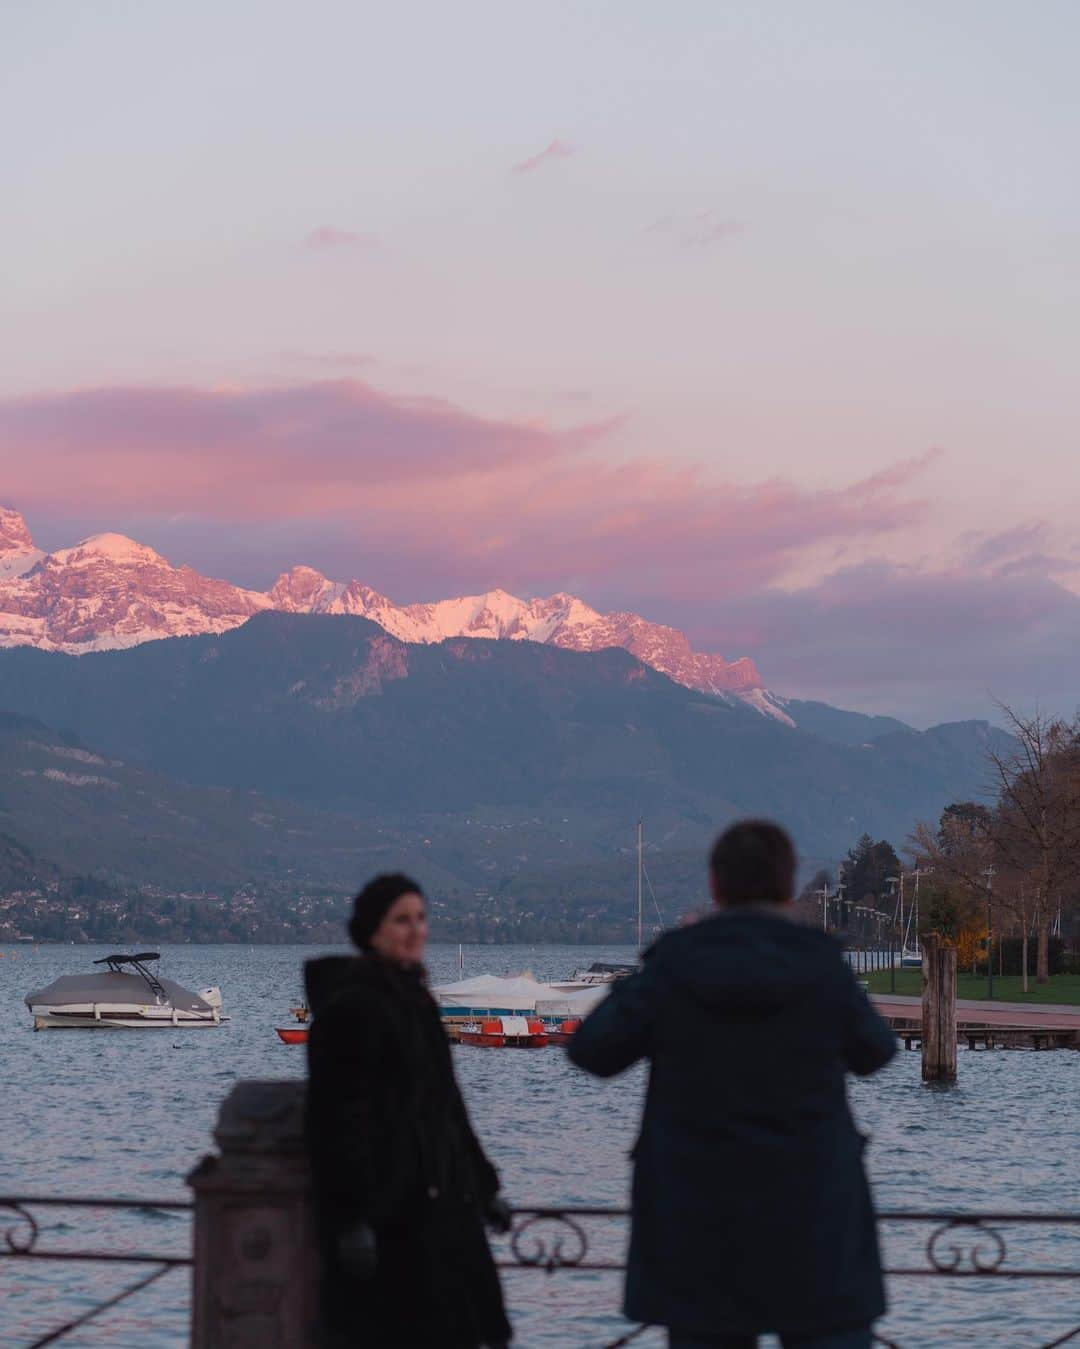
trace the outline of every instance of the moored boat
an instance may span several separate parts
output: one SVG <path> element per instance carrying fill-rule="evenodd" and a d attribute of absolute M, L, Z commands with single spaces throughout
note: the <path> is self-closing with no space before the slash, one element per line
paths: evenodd
<path fill-rule="evenodd" d="M 569 980 L 553 983 L 552 987 L 565 991 L 575 991 L 600 985 L 606 985 L 636 973 L 639 968 L 638 964 L 621 962 L 617 963 L 603 962 L 595 962 L 587 968 L 576 970 Z"/>
<path fill-rule="evenodd" d="M 105 971 L 59 977 L 46 987 L 26 996 L 25 1002 L 33 1017 L 35 1030 L 54 1028 L 86 1028 L 169 1029 L 218 1025 L 229 1019 L 223 1015 L 220 988 L 210 987 L 195 993 L 147 968 L 160 959 L 159 953 L 145 952 L 132 955 L 114 954 L 93 962 Z"/>
<path fill-rule="evenodd" d="M 539 1019 L 520 1016 L 506 1016 L 486 1019 L 461 1026 L 459 1033 L 459 1043 L 476 1047 L 515 1047 L 534 1048 L 547 1047 L 549 1040 L 543 1024 Z"/>
<path fill-rule="evenodd" d="M 581 1023 L 581 1018 L 570 1018 L 557 1023 L 553 1026 L 549 1025 L 546 1030 L 549 1044 L 560 1046 L 566 1046 L 580 1027 Z"/>
<path fill-rule="evenodd" d="M 287 1044 L 298 1044 L 307 1043 L 310 1027 L 308 1023 L 310 1015 L 310 1010 L 305 1004 L 290 1008 L 297 1024 L 292 1026 L 282 1027 L 275 1027 L 276 1033 L 281 1041 Z"/>
<path fill-rule="evenodd" d="M 530 976 L 523 975 L 510 978 L 483 976 L 432 989 L 448 1036 L 453 1042 L 476 1043 L 464 1039 L 466 1033 L 476 1036 L 478 1024 L 501 1018 L 536 1018 L 544 1027 L 557 1029 L 563 1021 L 582 1018 L 610 991 L 610 982 L 597 982 L 585 987 L 573 985 L 540 983 Z"/>

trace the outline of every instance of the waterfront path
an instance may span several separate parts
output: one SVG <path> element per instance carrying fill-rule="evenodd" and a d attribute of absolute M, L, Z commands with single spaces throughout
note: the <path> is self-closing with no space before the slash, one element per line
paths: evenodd
<path fill-rule="evenodd" d="M 960 999 L 956 1002 L 958 1025 L 996 1025 L 1037 1029 L 1047 1027 L 1080 1029 L 1080 1006 L 1061 1004 L 1039 1004 Z M 921 1016 L 921 999 L 917 997 L 888 994 L 871 994 L 872 1000 L 876 1008 L 887 1017 L 908 1017 L 917 1021 Z"/>

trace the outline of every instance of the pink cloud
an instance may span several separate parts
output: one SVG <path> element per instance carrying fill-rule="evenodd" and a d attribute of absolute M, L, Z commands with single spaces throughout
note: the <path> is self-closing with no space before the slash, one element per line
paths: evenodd
<path fill-rule="evenodd" d="M 481 416 L 441 399 L 395 396 L 354 378 L 264 389 L 106 388 L 0 400 L 0 482 L 3 498 L 24 510 L 46 546 L 57 547 L 97 530 L 121 528 L 174 558 L 247 584 L 266 585 L 285 567 L 302 560 L 341 580 L 357 577 L 399 600 L 429 599 L 501 586 L 523 594 L 569 590 L 601 608 L 629 609 L 687 629 L 698 648 L 752 656 L 779 691 L 931 721 L 945 715 L 979 715 L 982 690 L 1011 698 L 1069 699 L 1080 635 L 1080 599 L 1059 583 L 1078 555 L 1039 523 L 958 538 L 953 560 L 907 566 L 880 559 L 842 566 L 844 547 L 863 554 L 925 518 L 930 508 L 920 485 L 941 451 L 930 450 L 836 487 L 811 488 L 779 478 L 740 484 L 660 455 L 627 459 L 618 455 L 619 422 L 583 422 L 568 429 Z M 793 590 L 790 579 L 806 558 L 835 555 L 831 573 Z"/>
<path fill-rule="evenodd" d="M 878 559 L 842 568 L 802 588 L 751 587 L 739 595 L 720 595 L 706 622 L 676 602 L 674 617 L 683 619 L 699 646 L 751 652 L 772 686 L 788 694 L 900 715 L 921 724 L 953 718 L 993 717 L 995 697 L 1026 709 L 1038 702 L 1068 716 L 1076 710 L 1075 653 L 1080 647 L 1080 598 L 1057 581 L 1062 559 L 1032 551 L 1032 541 L 1044 533 L 1038 523 L 962 542 L 969 545 L 953 562 L 913 565 Z"/>
<path fill-rule="evenodd" d="M 340 229 L 329 225 L 323 225 L 307 235 L 302 242 L 302 246 L 307 250 L 320 252 L 376 248 L 380 246 L 380 239 L 374 234 Z"/>
<path fill-rule="evenodd" d="M 531 172 L 554 160 L 567 158 L 576 153 L 576 148 L 556 137 L 541 151 L 511 166 L 511 173 L 518 174 Z"/>
<path fill-rule="evenodd" d="M 397 397 L 357 380 L 334 380 L 282 389 L 106 388 L 0 401 L 0 476 L 6 497 L 38 515 L 95 518 L 97 528 L 121 528 L 125 519 L 184 518 L 191 540 L 232 530 L 234 544 L 288 524 L 292 537 L 309 539 L 307 556 L 278 556 L 278 567 L 303 559 L 348 576 L 366 568 L 366 579 L 406 598 L 498 585 L 531 592 L 578 588 L 613 601 L 666 607 L 674 597 L 697 605 L 768 584 L 789 569 L 803 550 L 832 541 L 878 537 L 920 518 L 926 505 L 911 491 L 925 464 L 920 458 L 837 489 L 809 489 L 779 479 L 751 485 L 720 482 L 703 470 L 655 457 L 620 462 L 607 450 L 619 422 L 586 422 L 566 429 L 479 416 L 438 398 Z M 197 541 L 187 558 L 199 564 Z"/>
<path fill-rule="evenodd" d="M 729 239 L 742 233 L 745 227 L 739 220 L 720 216 L 710 209 L 686 216 L 670 215 L 659 218 L 647 227 L 646 232 L 669 234 L 685 248 L 702 248 Z"/>

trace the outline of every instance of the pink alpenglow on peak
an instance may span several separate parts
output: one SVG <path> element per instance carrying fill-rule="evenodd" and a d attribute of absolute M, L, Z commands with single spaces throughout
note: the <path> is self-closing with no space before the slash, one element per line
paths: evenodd
<path fill-rule="evenodd" d="M 0 506 L 0 582 L 22 575 L 31 570 L 46 555 L 35 547 L 31 534 L 22 515 L 14 509 Z"/>
<path fill-rule="evenodd" d="M 164 559 L 152 549 L 124 535 L 113 533 L 101 533 L 89 537 L 73 547 L 55 552 L 51 556 L 53 562 L 64 566 L 77 567 L 95 566 L 104 561 L 129 565 L 156 565 L 165 563 Z"/>
<path fill-rule="evenodd" d="M 80 654 L 92 651 L 128 647 L 159 638 L 226 631 L 271 605 L 267 596 L 200 575 L 190 567 L 175 567 L 150 548 L 118 533 L 101 533 L 48 555 L 36 550 L 30 566 L 4 571 L 5 552 L 0 534 L 0 646 L 32 645 L 42 649 Z"/>
<path fill-rule="evenodd" d="M 29 550 L 33 548 L 33 539 L 22 515 L 12 508 L 0 506 L 0 552 L 18 549 Z"/>
<path fill-rule="evenodd" d="M 629 612 L 602 614 L 569 593 L 524 600 L 501 589 L 429 603 L 400 605 L 358 581 L 335 582 L 309 566 L 296 566 L 281 575 L 268 593 L 246 590 L 226 581 L 205 577 L 188 566 L 174 566 L 152 549 L 116 532 L 97 534 L 72 547 L 45 554 L 34 548 L 23 518 L 11 509 L 0 512 L 0 646 L 26 645 L 73 654 L 134 646 L 150 640 L 227 631 L 261 611 L 359 616 L 371 620 L 401 642 L 425 644 L 461 638 L 538 642 L 584 653 L 619 647 L 686 687 L 739 700 L 768 716 L 789 720 L 781 705 L 764 687 L 755 665 L 748 657 L 730 661 L 717 654 L 695 652 L 684 633 Z"/>

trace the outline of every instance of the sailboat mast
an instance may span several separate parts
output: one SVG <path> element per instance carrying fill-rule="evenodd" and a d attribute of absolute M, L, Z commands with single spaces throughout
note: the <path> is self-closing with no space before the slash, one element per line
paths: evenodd
<path fill-rule="evenodd" d="M 642 874 L 643 870 L 643 823 L 640 818 L 637 824 L 637 949 L 640 958 L 642 950 L 643 906 Z"/>

